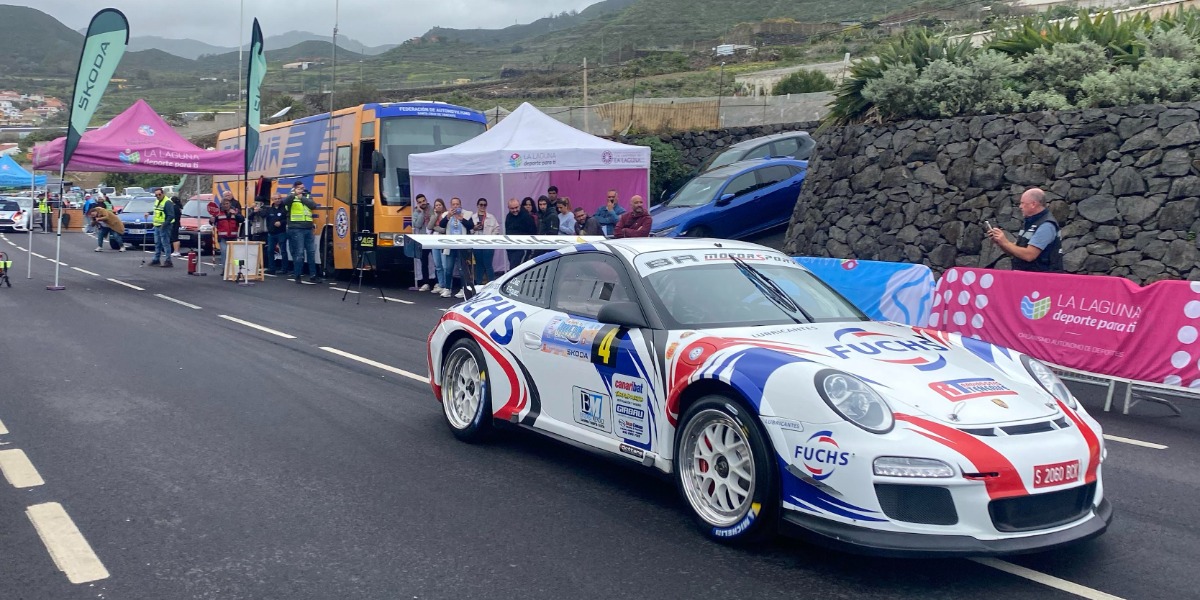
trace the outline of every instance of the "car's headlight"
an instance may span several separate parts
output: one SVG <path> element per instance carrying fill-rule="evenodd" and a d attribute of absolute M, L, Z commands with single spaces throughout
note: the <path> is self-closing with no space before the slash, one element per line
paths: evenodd
<path fill-rule="evenodd" d="M 875 459 L 873 463 L 873 473 L 878 476 L 917 478 L 944 478 L 953 477 L 955 473 L 954 469 L 948 464 L 942 461 L 935 459 L 891 456 L 883 456 Z"/>
<path fill-rule="evenodd" d="M 652 231 L 651 234 L 652 237 L 667 237 L 673 234 L 673 233 L 679 226 L 673 226 L 667 228 L 656 231 Z"/>
<path fill-rule="evenodd" d="M 826 369 L 817 373 L 815 380 L 817 390 L 824 400 L 836 413 L 857 426 L 873 433 L 886 433 L 891 430 L 894 424 L 893 412 L 884 399 L 872 388 L 860 379 L 846 373 L 830 369 Z"/>
<path fill-rule="evenodd" d="M 1065 403 L 1073 410 L 1079 408 L 1076 400 L 1062 381 L 1049 367 L 1040 361 L 1022 354 L 1022 362 L 1030 375 L 1034 378 L 1043 389 L 1059 400 Z"/>

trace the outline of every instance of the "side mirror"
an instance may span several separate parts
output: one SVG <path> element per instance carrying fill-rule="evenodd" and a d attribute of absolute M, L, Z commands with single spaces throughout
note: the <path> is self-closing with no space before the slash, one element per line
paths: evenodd
<path fill-rule="evenodd" d="M 736 196 L 732 193 L 723 194 L 717 201 L 715 205 L 721 206 L 729 204 Z"/>
<path fill-rule="evenodd" d="M 372 152 L 371 169 L 373 174 L 377 175 L 381 178 L 385 178 L 386 174 L 386 160 L 383 154 L 377 150 Z"/>
<path fill-rule="evenodd" d="M 638 304 L 626 301 L 624 302 L 610 302 L 601 307 L 597 315 L 597 320 L 602 323 L 623 326 L 631 328 L 645 328 L 649 326 Z"/>

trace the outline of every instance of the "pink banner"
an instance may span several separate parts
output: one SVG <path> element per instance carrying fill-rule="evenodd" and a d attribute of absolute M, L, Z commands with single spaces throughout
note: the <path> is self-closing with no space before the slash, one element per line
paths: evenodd
<path fill-rule="evenodd" d="M 1200 388 L 1200 343 L 1197 329 L 1200 324 L 1200 282 L 1162 281 L 1143 287 L 1118 277 L 1031 273 L 962 268 L 947 270 L 939 281 L 934 297 L 931 326 L 1007 347 L 1058 365 L 1100 374 L 1183 387 Z"/>

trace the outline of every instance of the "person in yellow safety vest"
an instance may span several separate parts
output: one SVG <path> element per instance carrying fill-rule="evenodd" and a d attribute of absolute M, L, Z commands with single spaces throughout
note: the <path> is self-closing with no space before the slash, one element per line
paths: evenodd
<path fill-rule="evenodd" d="M 46 232 L 50 229 L 51 211 L 50 204 L 44 194 L 39 197 L 38 206 L 38 210 L 40 214 L 40 224 L 42 232 Z"/>
<path fill-rule="evenodd" d="M 310 282 L 319 283 L 323 280 L 317 275 L 313 215 L 312 211 L 317 207 L 301 181 L 293 184 L 292 192 L 285 201 L 284 205 L 288 212 L 287 232 L 289 243 L 289 252 L 294 263 L 293 270 L 296 284 L 301 284 L 304 264 L 307 257 L 309 267 Z"/>
<path fill-rule="evenodd" d="M 155 252 L 149 266 L 161 266 L 165 268 L 174 267 L 171 258 L 171 231 L 174 220 L 178 218 L 176 212 L 175 204 L 165 196 L 164 191 L 160 189 L 155 191 L 156 199 L 153 212 L 152 221 L 154 228 L 154 236 Z"/>

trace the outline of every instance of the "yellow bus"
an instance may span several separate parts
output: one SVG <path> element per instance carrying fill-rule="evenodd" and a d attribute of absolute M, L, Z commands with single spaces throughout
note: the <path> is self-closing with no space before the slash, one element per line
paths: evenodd
<path fill-rule="evenodd" d="M 214 176 L 214 195 L 230 191 L 248 208 L 256 198 L 256 183 L 264 176 L 271 184 L 266 194 L 259 192 L 258 199 L 268 199 L 277 193 L 288 193 L 294 182 L 303 182 L 319 208 L 314 213 L 316 241 L 321 269 L 327 277 L 356 267 L 359 259 L 353 233 L 375 233 L 377 241 L 376 267 L 381 270 L 412 270 L 412 259 L 403 255 L 403 234 L 412 233 L 412 194 L 408 170 L 408 155 L 449 148 L 486 131 L 486 115 L 475 110 L 438 102 L 370 103 L 327 113 L 262 127 L 260 134 L 260 144 L 246 181 L 236 175 Z M 243 147 L 244 128 L 225 130 L 218 135 L 217 148 L 223 150 Z"/>

